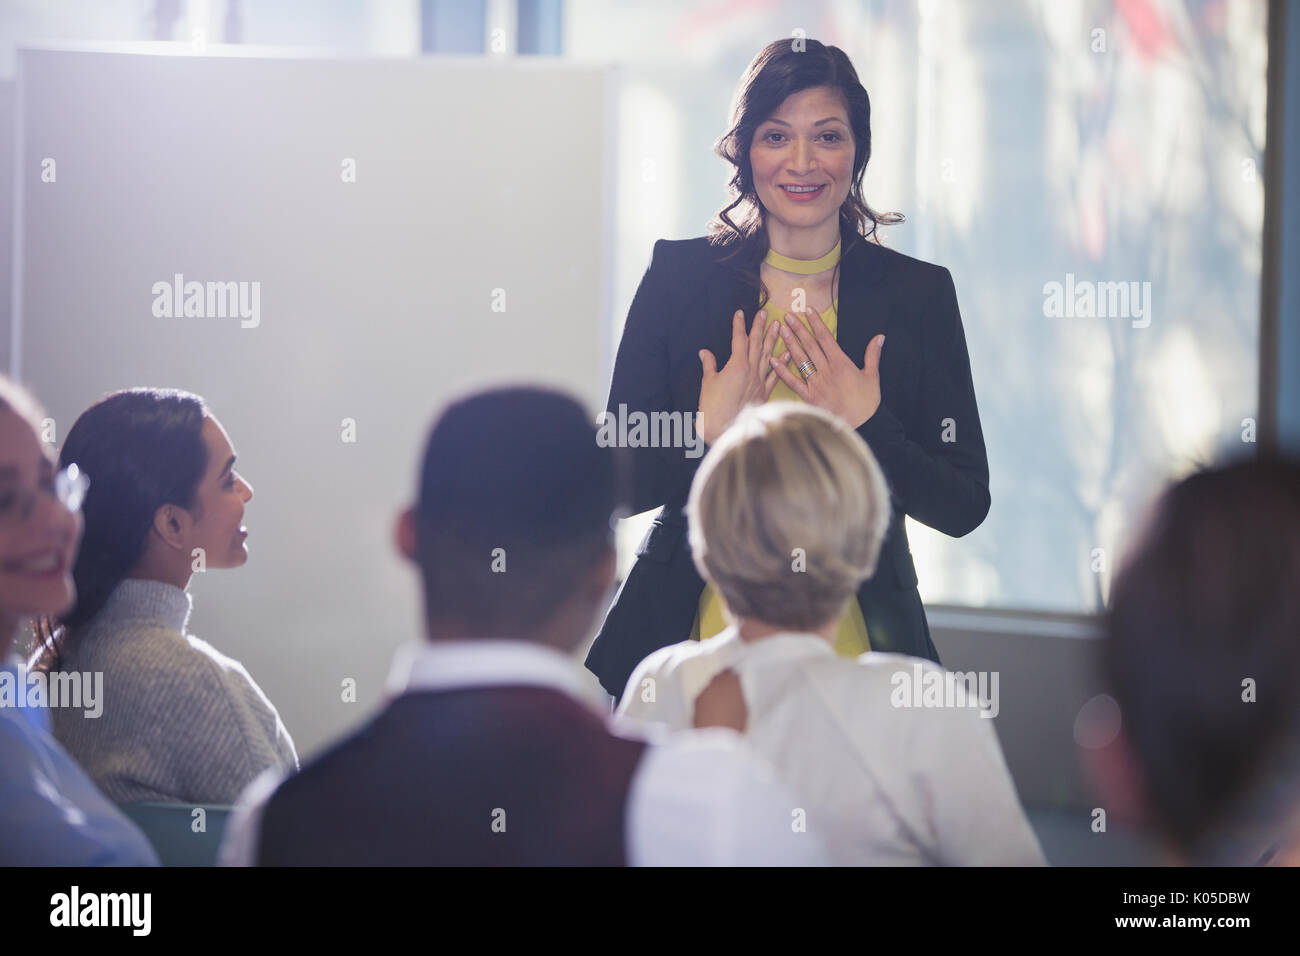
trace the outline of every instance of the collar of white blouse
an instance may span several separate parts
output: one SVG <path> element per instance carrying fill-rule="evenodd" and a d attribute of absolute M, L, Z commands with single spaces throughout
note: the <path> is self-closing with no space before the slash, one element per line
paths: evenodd
<path fill-rule="evenodd" d="M 800 632 L 781 632 L 753 641 L 741 640 L 736 628 L 733 624 L 710 640 L 722 642 L 717 648 L 724 651 L 729 665 L 741 666 L 768 661 L 811 657 L 836 656 L 833 646 L 819 635 Z"/>

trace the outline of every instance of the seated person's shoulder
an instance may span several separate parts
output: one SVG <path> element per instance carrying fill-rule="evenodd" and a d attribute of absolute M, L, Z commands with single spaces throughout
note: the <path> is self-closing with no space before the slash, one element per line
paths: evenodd
<path fill-rule="evenodd" d="M 35 731 L 24 725 L 22 716 L 16 714 L 11 715 L 0 712 L 0 785 L 10 779 L 9 772 L 16 766 L 36 759 L 35 738 Z"/>
<path fill-rule="evenodd" d="M 879 651 L 870 651 L 850 660 L 859 674 L 868 675 L 865 679 L 880 680 L 887 682 L 894 682 L 903 679 L 895 675 L 906 675 L 910 680 L 919 671 L 922 675 L 933 672 L 941 674 L 945 672 L 944 668 L 930 660 L 905 654 Z"/>
<path fill-rule="evenodd" d="M 185 635 L 190 646 L 196 671 L 205 671 L 211 675 L 210 679 L 220 684 L 230 696 L 263 711 L 275 711 L 274 706 L 267 695 L 241 662 L 225 654 L 195 635 Z"/>
<path fill-rule="evenodd" d="M 186 634 L 185 639 L 196 666 L 210 667 L 222 672 L 233 672 L 247 677 L 247 671 L 241 663 L 218 650 L 206 641 L 192 634 Z"/>
<path fill-rule="evenodd" d="M 646 657 L 636 669 L 636 673 L 647 675 L 668 676 L 673 675 L 707 653 L 708 649 L 705 642 L 687 640 L 658 649 Z"/>
<path fill-rule="evenodd" d="M 113 635 L 109 639 L 97 640 L 91 648 L 79 649 L 72 661 L 65 661 L 61 670 L 103 672 L 106 703 L 124 697 L 132 698 L 133 710 L 141 714 L 170 712 L 178 700 L 183 701 L 199 690 L 212 688 L 219 680 L 219 670 L 210 659 L 192 649 L 182 633 L 162 627 L 146 627 Z"/>
<path fill-rule="evenodd" d="M 227 688 L 252 689 L 259 697 L 264 697 L 248 670 L 241 662 L 223 653 L 204 640 L 192 634 L 185 634 L 184 639 L 187 650 L 177 658 L 177 668 L 197 678 L 205 677 L 209 680 L 222 682 Z"/>
<path fill-rule="evenodd" d="M 216 653 L 204 642 L 198 641 L 199 648 L 193 643 L 198 640 L 188 635 L 162 626 L 149 626 L 113 635 L 111 639 L 96 642 L 93 657 L 79 662 L 86 665 L 108 665 L 116 672 L 137 674 L 151 680 L 168 674 L 190 676 L 215 673 L 214 661 L 203 649 Z"/>
<path fill-rule="evenodd" d="M 257 688 L 244 666 L 193 635 L 168 632 L 153 635 L 153 639 L 125 641 L 114 661 L 114 669 L 119 678 L 112 683 L 121 686 L 120 675 L 130 675 L 135 686 L 147 687 L 149 692 L 140 705 L 174 713 L 176 701 L 189 701 L 199 696 L 238 694 L 243 686 Z"/>
<path fill-rule="evenodd" d="M 710 649 L 708 642 L 687 641 L 658 649 L 649 655 L 635 668 L 626 685 L 617 712 L 619 717 L 640 720 L 655 720 L 679 728 L 687 725 L 686 703 L 699 680 L 698 674 L 709 668 Z"/>
<path fill-rule="evenodd" d="M 901 682 L 915 680 L 917 672 L 913 668 L 920 666 L 922 675 L 932 671 L 943 673 L 942 669 L 928 660 L 895 653 L 871 651 L 850 659 L 838 655 L 819 658 L 809 664 L 823 679 L 852 688 L 860 694 L 865 688 L 870 694 L 870 699 L 875 699 L 878 692 L 886 695 Z"/>
<path fill-rule="evenodd" d="M 629 679 L 624 696 L 642 687 L 645 681 L 652 680 L 656 683 L 682 687 L 693 693 L 702 689 L 704 685 L 699 682 L 704 675 L 712 676 L 716 671 L 727 666 L 732 659 L 730 643 L 723 639 L 715 638 L 705 641 L 688 640 L 661 648 L 647 656 L 637 667 Z"/>
<path fill-rule="evenodd" d="M 926 688 L 936 685 L 943 687 L 949 673 L 942 667 L 929 660 L 898 653 L 871 651 L 854 658 L 828 657 L 814 663 L 820 684 L 834 691 L 834 699 L 859 716 L 854 718 L 872 724 L 909 713 L 917 701 L 923 700 Z"/>
<path fill-rule="evenodd" d="M 862 698 L 884 702 L 890 710 L 902 715 L 911 714 L 908 723 L 914 734 L 941 737 L 950 745 L 992 734 L 991 716 L 996 716 L 998 689 L 987 673 L 952 671 L 930 660 L 901 654 L 869 652 L 852 661 L 869 688 Z"/>

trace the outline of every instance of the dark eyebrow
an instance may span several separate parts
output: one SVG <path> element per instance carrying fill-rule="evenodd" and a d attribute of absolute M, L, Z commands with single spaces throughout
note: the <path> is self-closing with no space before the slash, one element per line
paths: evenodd
<path fill-rule="evenodd" d="M 827 123 L 838 122 L 842 123 L 845 122 L 837 117 L 830 117 L 818 121 L 812 125 L 819 126 Z M 773 118 L 765 121 L 765 122 L 777 124 L 788 127 L 792 124 Z"/>

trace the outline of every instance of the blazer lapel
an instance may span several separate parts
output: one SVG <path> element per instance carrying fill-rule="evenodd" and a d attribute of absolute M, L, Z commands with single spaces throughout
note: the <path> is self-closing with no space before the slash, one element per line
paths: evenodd
<path fill-rule="evenodd" d="M 887 332 L 886 328 L 892 310 L 886 308 L 876 287 L 883 277 L 883 250 L 872 241 L 859 238 L 855 247 L 843 256 L 838 297 L 836 338 L 842 349 L 859 369 L 863 367 L 866 347 L 874 336 Z M 846 233 L 842 240 L 847 248 L 853 233 Z"/>
<path fill-rule="evenodd" d="M 758 291 L 746 283 L 729 264 L 718 262 L 718 253 L 710 247 L 703 314 L 699 318 L 704 327 L 697 348 L 707 349 L 714 354 L 717 369 L 721 369 L 730 358 L 732 317 L 736 309 L 744 309 L 746 318 L 746 331 L 752 326 L 753 316 L 757 309 Z M 702 380 L 702 369 L 698 357 L 693 355 L 685 362 L 683 375 L 676 390 L 676 402 L 678 409 L 696 411 Z"/>
<path fill-rule="evenodd" d="M 750 285 L 727 263 L 722 263 L 715 260 L 710 264 L 715 274 L 707 284 L 708 294 L 707 319 L 709 323 L 705 347 L 712 351 L 717 361 L 717 368 L 721 369 L 730 358 L 732 318 L 736 309 L 743 309 L 746 332 L 750 331 L 758 305 L 759 294 L 757 289 Z"/>

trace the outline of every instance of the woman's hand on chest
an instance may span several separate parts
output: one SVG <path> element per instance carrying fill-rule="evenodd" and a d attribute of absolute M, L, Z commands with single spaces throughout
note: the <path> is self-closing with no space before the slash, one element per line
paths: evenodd
<path fill-rule="evenodd" d="M 780 334 L 788 353 L 780 359 L 772 358 L 768 362 L 781 380 L 804 401 L 830 411 L 855 429 L 871 418 L 881 404 L 879 364 L 885 336 L 877 335 L 867 345 L 861 370 L 839 345 L 815 308 L 810 307 L 806 314 L 808 328 L 797 317 L 786 316 L 780 321 Z"/>
<path fill-rule="evenodd" d="M 745 333 L 743 312 L 738 310 L 733 314 L 731 355 L 721 370 L 716 368 L 716 356 L 706 348 L 697 352 L 703 369 L 699 397 L 697 431 L 706 444 L 713 444 L 745 405 L 766 403 L 775 386 L 778 374 L 769 364 L 777 340 L 778 328 L 775 322 L 764 324 L 761 311 L 754 319 L 749 333 Z"/>

